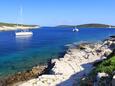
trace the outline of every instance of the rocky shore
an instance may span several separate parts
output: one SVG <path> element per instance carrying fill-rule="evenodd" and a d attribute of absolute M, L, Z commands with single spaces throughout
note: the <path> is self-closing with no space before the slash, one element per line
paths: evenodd
<path fill-rule="evenodd" d="M 33 78 L 35 78 L 44 73 L 46 68 L 48 67 L 44 65 L 40 65 L 42 66 L 38 66 L 34 67 L 30 70 L 25 71 L 23 72 L 19 72 L 11 76 L 7 77 L 3 79 L 0 79 L 0 86 L 16 86 L 21 83 Z"/>
<path fill-rule="evenodd" d="M 74 86 L 78 85 L 79 80 L 84 77 L 94 68 L 93 65 L 95 63 L 103 60 L 106 59 L 109 54 L 115 49 L 115 38 L 111 37 L 112 38 L 107 39 L 101 43 L 83 43 L 79 45 L 75 45 L 75 44 L 69 47 L 69 48 L 63 57 L 58 59 L 52 59 L 50 65 L 51 69 L 49 73 L 47 74 L 42 74 L 42 75 L 37 77 L 37 78 L 32 79 L 20 84 L 13 86 Z"/>

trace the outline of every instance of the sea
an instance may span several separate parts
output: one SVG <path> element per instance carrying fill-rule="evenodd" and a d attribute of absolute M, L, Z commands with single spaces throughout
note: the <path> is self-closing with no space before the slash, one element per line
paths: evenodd
<path fill-rule="evenodd" d="M 47 64 L 47 61 L 52 58 L 58 58 L 60 55 L 61 54 L 66 51 L 67 47 L 67 46 L 65 45 L 74 43 L 78 44 L 82 42 L 98 42 L 102 41 L 108 37 L 112 35 L 115 35 L 115 28 L 79 28 L 79 32 L 73 32 L 72 29 L 74 28 L 69 28 L 51 27 L 43 27 L 36 29 L 32 29 L 33 35 L 31 36 L 15 36 L 15 32 L 17 31 L 6 31 L 0 32 L 0 78 L 3 78 L 14 74 L 21 71 L 24 71 L 28 70 L 37 65 Z"/>

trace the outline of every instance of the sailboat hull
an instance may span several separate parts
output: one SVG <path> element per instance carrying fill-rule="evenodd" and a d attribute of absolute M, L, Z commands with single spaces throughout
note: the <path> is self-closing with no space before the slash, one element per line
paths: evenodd
<path fill-rule="evenodd" d="M 80 30 L 78 29 L 73 29 L 73 32 L 78 32 Z"/>
<path fill-rule="evenodd" d="M 31 32 L 16 32 L 15 35 L 18 36 L 24 36 L 33 35 L 33 33 Z"/>

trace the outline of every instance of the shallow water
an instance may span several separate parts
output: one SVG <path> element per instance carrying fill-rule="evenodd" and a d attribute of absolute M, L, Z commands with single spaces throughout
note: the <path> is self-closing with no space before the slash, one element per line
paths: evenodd
<path fill-rule="evenodd" d="M 36 65 L 44 63 L 46 63 L 49 58 L 54 58 L 58 57 L 59 53 L 64 51 L 65 50 L 65 46 L 63 45 L 74 43 L 72 42 L 76 42 L 78 43 L 82 41 L 95 42 L 103 40 L 107 37 L 115 34 L 115 29 L 96 28 L 80 28 L 80 31 L 78 32 L 72 32 L 72 28 L 57 28 L 45 27 L 43 28 L 38 29 L 34 30 L 30 30 L 33 32 L 33 36 L 29 37 L 16 37 L 15 35 L 15 31 L 12 31 L 0 32 L 0 77 L 4 77 L 5 76 L 10 75 L 16 72 L 26 70 L 31 68 Z"/>

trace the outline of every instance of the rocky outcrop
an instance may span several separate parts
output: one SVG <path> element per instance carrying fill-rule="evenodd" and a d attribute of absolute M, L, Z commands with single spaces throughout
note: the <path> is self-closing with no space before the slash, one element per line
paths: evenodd
<path fill-rule="evenodd" d="M 107 58 L 107 56 L 111 53 L 114 48 L 112 47 L 115 47 L 115 42 L 112 40 L 109 39 L 107 40 L 102 43 L 96 43 L 92 44 L 88 43 L 83 43 L 79 45 L 71 45 L 73 46 L 69 48 L 67 52 L 64 56 L 63 58 L 55 59 L 52 60 L 51 63 L 54 64 L 54 65 L 50 72 L 52 74 L 44 74 L 35 79 L 32 79 L 26 82 L 19 85 L 17 86 L 72 86 L 74 84 L 78 84 L 79 79 L 87 75 L 93 68 L 93 64 L 96 62 L 102 61 L 102 60 Z"/>
<path fill-rule="evenodd" d="M 44 69 L 45 70 L 47 66 L 35 66 L 37 67 L 33 67 L 32 70 L 30 70 L 23 72 L 19 72 L 16 74 L 8 77 L 4 79 L 0 80 L 0 86 L 12 86 L 12 85 L 16 86 L 17 84 L 17 82 L 20 82 L 28 80 L 34 78 L 38 78 L 36 77 L 44 73 Z M 15 83 L 16 83 L 15 85 L 14 83 Z"/>

